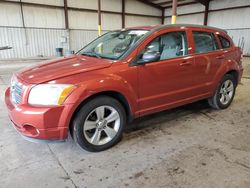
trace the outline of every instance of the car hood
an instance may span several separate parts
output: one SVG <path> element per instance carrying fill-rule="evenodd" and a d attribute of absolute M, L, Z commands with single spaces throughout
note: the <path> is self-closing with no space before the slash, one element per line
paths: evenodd
<path fill-rule="evenodd" d="M 102 59 L 91 57 L 79 55 L 74 55 L 69 57 L 59 58 L 52 60 L 46 63 L 42 63 L 38 65 L 22 70 L 16 73 L 16 76 L 23 81 L 27 83 L 36 84 L 45 82 L 72 75 L 94 70 L 106 68 L 111 66 L 113 61 L 112 60 Z"/>

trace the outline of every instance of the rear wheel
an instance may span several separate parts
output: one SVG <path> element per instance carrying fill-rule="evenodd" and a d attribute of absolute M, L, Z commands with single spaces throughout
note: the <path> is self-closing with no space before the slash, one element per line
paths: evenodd
<path fill-rule="evenodd" d="M 224 109 L 230 106 L 230 105 L 233 100 L 235 94 L 236 86 L 236 82 L 235 78 L 231 75 L 230 74 L 226 74 L 221 81 L 215 93 L 212 97 L 208 99 L 208 102 L 210 106 L 216 109 Z"/>
<path fill-rule="evenodd" d="M 105 150 L 111 147 L 120 141 L 122 134 L 126 121 L 126 115 L 123 106 L 116 100 L 110 97 L 101 96 L 92 99 L 85 104 L 80 110 L 76 116 L 73 125 L 73 138 L 83 149 L 96 152 Z"/>

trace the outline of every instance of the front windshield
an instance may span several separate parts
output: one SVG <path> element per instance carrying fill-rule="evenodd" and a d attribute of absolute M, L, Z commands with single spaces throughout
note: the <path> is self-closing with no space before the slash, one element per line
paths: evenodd
<path fill-rule="evenodd" d="M 78 52 L 78 54 L 95 57 L 99 58 L 114 59 L 114 60 L 118 59 L 128 50 L 144 35 L 149 31 L 147 30 L 123 30 L 125 31 L 120 30 L 122 31 L 112 31 L 105 34 L 92 42 Z"/>

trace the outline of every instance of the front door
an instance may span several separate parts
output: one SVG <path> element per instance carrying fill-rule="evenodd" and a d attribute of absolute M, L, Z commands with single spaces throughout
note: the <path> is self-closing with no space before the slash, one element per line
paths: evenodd
<path fill-rule="evenodd" d="M 144 49 L 139 56 L 139 60 L 142 59 L 144 54 L 150 52 L 159 52 L 160 56 L 159 59 L 153 62 L 148 62 L 144 64 L 138 66 L 138 77 L 139 83 L 138 87 L 139 95 L 139 101 L 140 115 L 142 115 L 150 113 L 155 112 L 184 103 L 191 97 L 193 96 L 193 78 L 194 72 L 193 68 L 194 64 L 194 58 L 188 56 L 188 47 L 186 34 L 185 30 L 165 33 L 157 37 L 147 44 Z"/>

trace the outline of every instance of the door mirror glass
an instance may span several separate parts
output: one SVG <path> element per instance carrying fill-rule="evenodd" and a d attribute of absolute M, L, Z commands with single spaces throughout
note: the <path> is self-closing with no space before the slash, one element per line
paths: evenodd
<path fill-rule="evenodd" d="M 156 51 L 148 51 L 143 54 L 141 59 L 139 59 L 137 63 L 140 64 L 151 62 L 158 61 L 160 58 L 160 52 Z"/>

